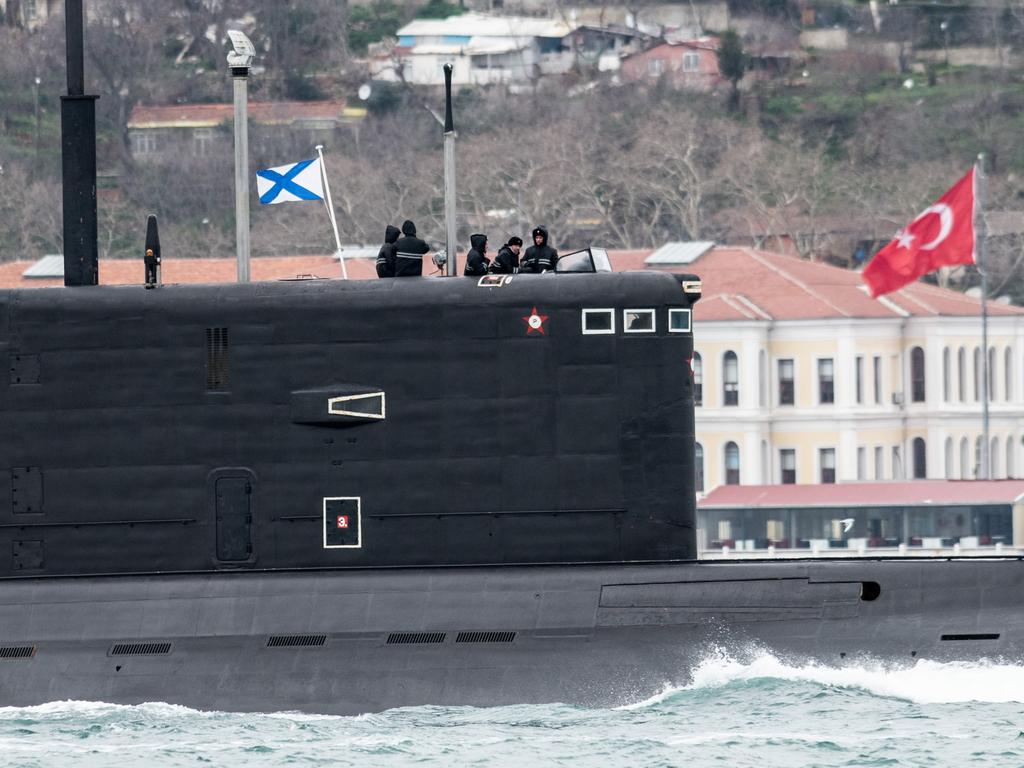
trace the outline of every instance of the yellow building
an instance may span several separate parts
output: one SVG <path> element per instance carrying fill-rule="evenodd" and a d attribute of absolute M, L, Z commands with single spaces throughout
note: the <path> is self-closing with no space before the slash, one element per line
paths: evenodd
<path fill-rule="evenodd" d="M 645 259 L 645 267 L 691 272 L 701 276 L 704 294 L 694 313 L 698 491 L 706 492 L 722 484 L 821 483 L 922 478 L 953 479 L 982 477 L 982 328 L 979 299 L 919 282 L 878 300 L 869 298 L 857 272 L 747 248 L 716 247 L 682 251 L 674 262 L 663 248 Z M 989 301 L 990 442 L 992 478 L 1024 476 L 1024 308 Z"/>

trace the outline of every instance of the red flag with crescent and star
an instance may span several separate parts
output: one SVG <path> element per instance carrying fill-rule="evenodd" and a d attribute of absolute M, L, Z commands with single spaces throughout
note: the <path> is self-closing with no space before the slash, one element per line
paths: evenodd
<path fill-rule="evenodd" d="M 963 178 L 896 235 L 895 239 L 880 250 L 863 270 L 862 276 L 873 298 L 894 291 L 943 266 L 975 263 L 974 200 L 975 172 L 973 168 Z"/>

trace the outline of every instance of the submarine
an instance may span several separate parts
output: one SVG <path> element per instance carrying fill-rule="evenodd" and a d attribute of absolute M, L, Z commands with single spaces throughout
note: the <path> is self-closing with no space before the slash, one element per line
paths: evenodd
<path fill-rule="evenodd" d="M 416 705 L 483 706 L 560 702 L 589 708 L 635 703 L 681 683 L 713 652 L 741 658 L 762 652 L 829 665 L 1024 658 L 1024 563 L 1013 557 L 700 562 L 696 561 L 692 355 L 700 276 L 659 272 L 613 273 L 603 250 L 592 246 L 562 257 L 553 272 L 536 275 L 388 279 L 360 282 L 312 279 L 224 285 L 159 285 L 159 241 L 151 232 L 143 285 L 97 286 L 94 165 L 88 141 L 75 144 L 75 126 L 89 126 L 92 98 L 73 88 L 64 103 L 66 287 L 0 291 L 0 347 L 10 375 L 0 378 L 0 479 L 11 488 L 0 503 L 0 706 L 25 706 L 70 699 L 127 704 L 160 701 L 209 711 L 295 711 L 350 715 Z"/>

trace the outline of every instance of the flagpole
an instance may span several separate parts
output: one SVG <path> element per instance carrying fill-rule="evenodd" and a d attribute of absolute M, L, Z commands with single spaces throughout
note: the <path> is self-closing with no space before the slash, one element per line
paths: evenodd
<path fill-rule="evenodd" d="M 341 265 L 343 279 L 348 280 L 347 267 L 340 243 L 340 238 L 327 176 L 323 152 L 323 145 L 316 145 L 316 149 L 320 160 L 320 166 L 322 179 L 326 195 L 325 203 L 327 207 L 335 238 L 337 251 L 336 252 Z"/>
<path fill-rule="evenodd" d="M 979 153 L 976 168 L 977 187 L 975 196 L 976 204 L 976 229 L 978 240 L 977 266 L 981 277 L 981 308 L 983 348 L 982 352 L 983 428 L 981 458 L 982 465 L 981 469 L 982 477 L 987 480 L 991 479 L 991 463 L 989 433 L 990 427 L 989 406 L 990 378 L 989 362 L 987 296 L 988 291 L 987 266 L 985 258 L 987 233 L 983 206 L 986 187 L 986 179 L 984 171 L 984 153 Z"/>

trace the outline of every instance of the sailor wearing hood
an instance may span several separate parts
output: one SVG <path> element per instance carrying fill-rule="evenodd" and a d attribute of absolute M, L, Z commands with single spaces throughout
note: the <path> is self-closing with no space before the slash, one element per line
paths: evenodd
<path fill-rule="evenodd" d="M 416 276 L 422 276 L 422 264 L 423 256 L 431 250 L 425 241 L 417 237 L 415 224 L 410 220 L 406 220 L 402 225 L 401 230 L 404 236 L 397 240 L 394 245 L 395 253 L 395 277 Z"/>
<path fill-rule="evenodd" d="M 468 253 L 464 273 L 465 276 L 482 276 L 487 274 L 490 261 L 486 256 L 487 244 L 487 237 L 482 234 L 474 234 L 470 236 L 471 249 Z"/>
<path fill-rule="evenodd" d="M 521 264 L 520 271 L 526 273 L 539 273 L 554 269 L 558 259 L 558 253 L 554 248 L 548 245 L 548 233 L 546 229 L 539 226 L 532 230 L 533 245 L 526 249 Z"/>
<path fill-rule="evenodd" d="M 395 250 L 394 245 L 401 233 L 399 229 L 389 224 L 386 229 L 385 241 L 378 254 L 376 262 L 376 271 L 379 278 L 387 278 L 395 276 Z"/>
<path fill-rule="evenodd" d="M 489 271 L 494 274 L 513 274 L 519 271 L 519 255 L 523 241 L 518 237 L 513 236 L 508 240 L 507 244 L 500 248 L 496 257 L 490 266 Z"/>

